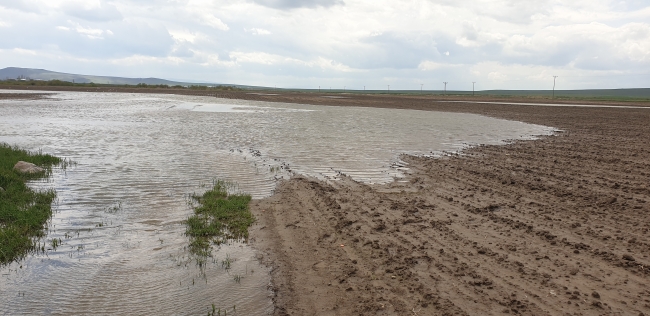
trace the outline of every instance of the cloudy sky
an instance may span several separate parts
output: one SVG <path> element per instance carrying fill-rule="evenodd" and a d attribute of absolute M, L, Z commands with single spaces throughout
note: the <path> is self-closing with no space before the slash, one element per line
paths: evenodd
<path fill-rule="evenodd" d="M 0 0 L 0 68 L 12 66 L 38 68 L 73 73 L 135 77 L 158 77 L 167 79 L 286 87 L 309 88 L 387 89 L 421 89 L 441 89 L 445 80 L 450 90 L 470 90 L 474 80 L 478 89 L 551 89 L 554 75 L 558 76 L 558 89 L 650 87 L 650 0 L 343 0 L 157 0 Z"/>

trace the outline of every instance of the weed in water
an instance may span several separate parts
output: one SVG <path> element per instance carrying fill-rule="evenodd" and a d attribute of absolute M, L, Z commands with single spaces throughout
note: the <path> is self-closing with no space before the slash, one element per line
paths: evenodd
<path fill-rule="evenodd" d="M 62 244 L 62 240 L 59 238 L 55 238 L 51 240 L 52 249 L 54 250 L 58 249 L 56 248 Z"/>
<path fill-rule="evenodd" d="M 225 260 L 222 260 L 222 268 L 227 269 L 225 270 L 229 270 L 231 269 L 231 265 L 234 260 L 233 260 L 227 255 Z"/>
<path fill-rule="evenodd" d="M 252 196 L 245 194 L 228 194 L 228 188 L 233 186 L 224 181 L 215 181 L 212 189 L 206 192 L 201 196 L 193 195 L 192 197 L 198 204 L 194 209 L 194 215 L 188 218 L 186 222 L 186 233 L 190 238 L 190 250 L 193 254 L 206 257 L 211 255 L 211 244 L 219 245 L 229 240 L 248 240 L 248 229 L 255 220 L 248 206 Z"/>
<path fill-rule="evenodd" d="M 113 214 L 118 212 L 118 211 L 122 210 L 122 202 L 120 201 L 115 205 L 107 208 L 106 212 L 109 213 Z"/>
<path fill-rule="evenodd" d="M 51 205 L 56 195 L 54 190 L 34 191 L 26 185 L 26 181 L 41 178 L 48 177 L 51 173 L 51 166 L 61 164 L 61 159 L 50 155 L 39 153 L 32 153 L 4 143 L 0 143 L 0 197 L 0 264 L 5 264 L 23 257 L 27 252 L 37 250 L 44 250 L 45 247 L 40 245 L 36 240 L 44 236 L 44 225 L 51 216 L 52 212 Z M 18 161 L 30 162 L 45 168 L 45 172 L 30 174 L 18 172 L 12 169 Z"/>

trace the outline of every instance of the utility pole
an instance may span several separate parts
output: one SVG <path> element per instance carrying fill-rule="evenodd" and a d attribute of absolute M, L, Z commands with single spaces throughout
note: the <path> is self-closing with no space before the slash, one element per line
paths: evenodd
<path fill-rule="evenodd" d="M 448 83 L 449 82 L 443 82 L 444 84 L 444 95 L 446 95 L 446 87 Z"/>
<path fill-rule="evenodd" d="M 319 89 L 318 87 L 319 90 L 319 94 L 321 91 L 321 87 L 319 85 Z"/>
<path fill-rule="evenodd" d="M 475 91 L 474 87 L 476 82 L 472 82 L 473 86 L 473 89 L 472 93 L 473 91 L 472 95 L 474 96 L 474 91 Z"/>
<path fill-rule="evenodd" d="M 386 85 L 388 86 L 388 93 L 390 93 L 390 85 Z"/>
<path fill-rule="evenodd" d="M 423 84 L 421 84 L 421 95 L 423 92 Z"/>
<path fill-rule="evenodd" d="M 343 91 L 345 94 L 346 87 L 345 85 Z"/>
<path fill-rule="evenodd" d="M 556 84 L 556 78 L 559 76 L 553 76 L 554 80 L 553 90 L 552 99 L 554 99 L 554 92 Z"/>

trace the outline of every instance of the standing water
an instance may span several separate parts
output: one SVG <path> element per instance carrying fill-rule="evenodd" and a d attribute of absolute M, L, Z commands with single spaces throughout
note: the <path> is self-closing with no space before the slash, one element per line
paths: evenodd
<path fill-rule="evenodd" d="M 204 266 L 198 266 L 189 254 L 183 221 L 192 213 L 187 195 L 207 190 L 215 178 L 238 183 L 239 190 L 259 199 L 271 195 L 278 179 L 302 173 L 333 182 L 343 173 L 366 183 L 386 183 L 402 176 L 403 164 L 398 160 L 401 153 L 434 155 L 478 144 L 498 144 L 515 139 L 528 139 L 552 133 L 553 128 L 466 114 L 386 109 L 303 105 L 219 99 L 209 97 L 65 92 L 48 99 L 23 101 L 0 101 L 0 141 L 32 150 L 38 150 L 75 161 L 77 165 L 55 172 L 50 180 L 30 184 L 37 188 L 54 188 L 58 194 L 47 236 L 40 241 L 46 252 L 27 255 L 25 259 L 0 268 L 0 314 L 152 314 L 195 315 L 222 309 L 233 315 L 266 315 L 272 312 L 269 270 L 256 261 L 254 251 L 247 244 L 235 242 L 220 246 Z M 52 240 L 59 240 L 63 243 L 54 248 Z"/>

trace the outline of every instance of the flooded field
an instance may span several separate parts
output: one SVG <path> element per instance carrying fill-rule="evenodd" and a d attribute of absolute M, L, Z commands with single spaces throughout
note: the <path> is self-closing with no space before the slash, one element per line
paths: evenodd
<path fill-rule="evenodd" d="M 56 188 L 58 197 L 47 237 L 42 241 L 44 253 L 30 255 L 24 260 L 0 268 L 0 313 L 8 315 L 23 314 L 78 314 L 101 313 L 124 314 L 205 314 L 215 308 L 243 315 L 266 315 L 273 311 L 267 268 L 259 265 L 251 247 L 236 242 L 215 250 L 206 267 L 199 268 L 186 252 L 188 241 L 183 222 L 191 213 L 187 195 L 204 192 L 215 178 L 236 182 L 240 190 L 260 199 L 271 195 L 278 179 L 287 178 L 294 172 L 334 181 L 343 173 L 365 183 L 385 183 L 401 176 L 406 165 L 398 159 L 401 153 L 435 155 L 477 144 L 498 144 L 508 140 L 531 138 L 552 133 L 552 128 L 467 114 L 347 107 L 331 107 L 219 99 L 211 97 L 64 92 L 46 100 L 0 101 L 0 141 L 74 160 L 77 164 L 65 170 L 58 170 L 50 180 L 32 186 Z"/>

